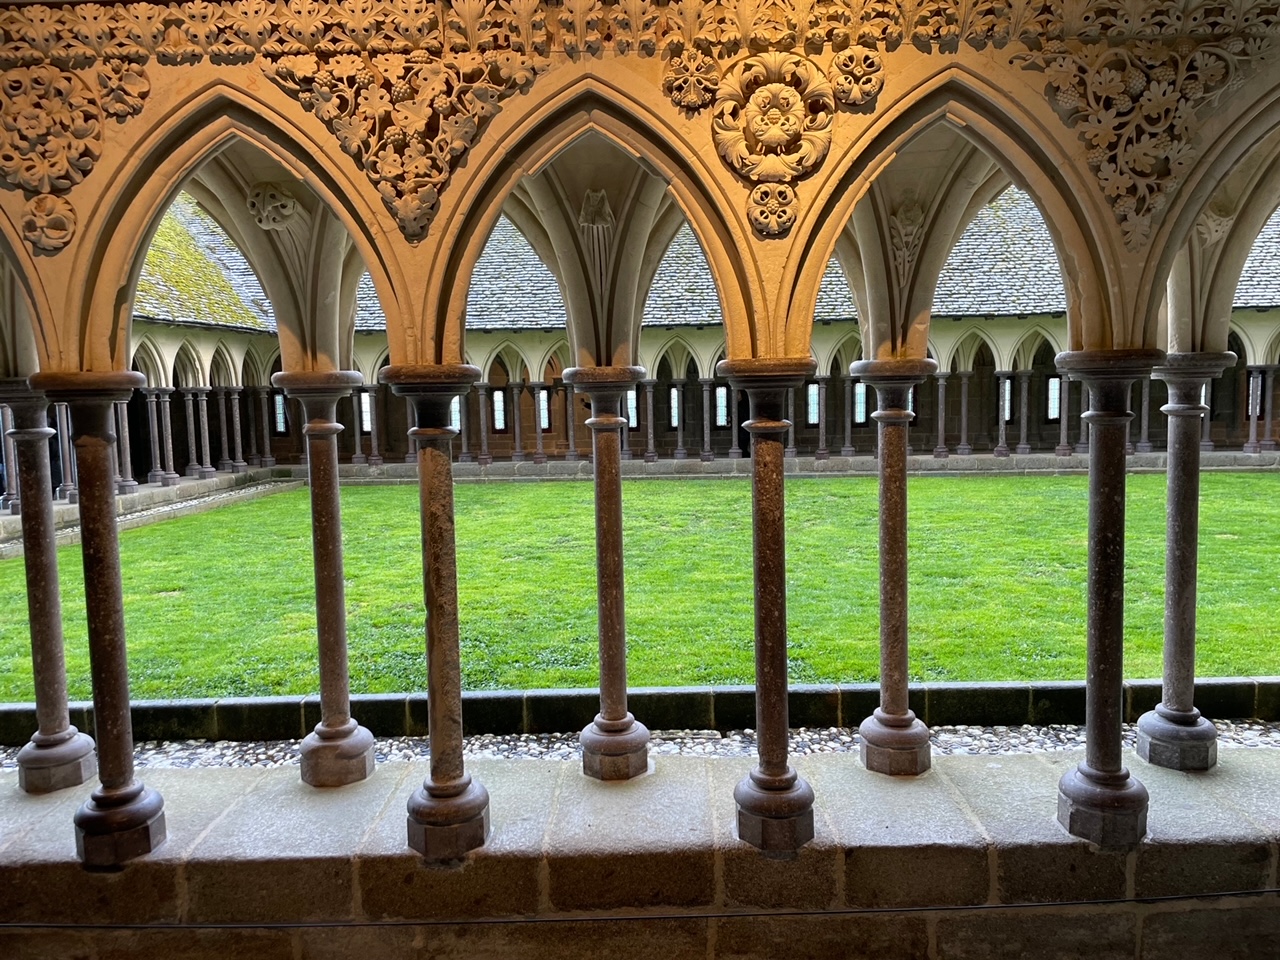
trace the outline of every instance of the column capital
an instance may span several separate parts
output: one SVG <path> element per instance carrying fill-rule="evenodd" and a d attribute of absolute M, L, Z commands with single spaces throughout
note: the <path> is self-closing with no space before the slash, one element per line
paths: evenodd
<path fill-rule="evenodd" d="M 970 370 L 955 371 L 955 375 L 962 380 L 966 380 L 974 375 L 974 371 Z"/>
<path fill-rule="evenodd" d="M 944 382 L 952 375 L 950 371 L 939 369 L 932 374 L 937 381 Z"/>
<path fill-rule="evenodd" d="M 1166 353 L 1155 349 L 1132 349 L 1128 350 L 1095 350 L 1069 351 L 1058 354 L 1054 361 L 1059 372 L 1076 380 L 1097 382 L 1102 381 L 1132 381 L 1149 374 L 1153 368 L 1162 365 L 1166 359 Z"/>
<path fill-rule="evenodd" d="M 272 385 L 282 390 L 289 396 L 304 400 L 312 397 L 337 399 L 350 393 L 353 388 L 363 383 L 363 377 L 358 371 L 314 371 L 284 372 L 273 374 L 271 378 Z"/>
<path fill-rule="evenodd" d="M 111 371 L 106 372 L 43 372 L 32 375 L 29 379 L 31 388 L 45 393 L 52 401 L 74 403 L 78 401 L 101 402 L 127 401 L 135 389 L 147 385 L 144 374 L 128 371 Z"/>
<path fill-rule="evenodd" d="M 622 391 L 643 380 L 647 374 L 647 369 L 637 366 L 580 366 L 563 369 L 563 381 L 588 393 L 595 389 L 615 389 Z"/>
<path fill-rule="evenodd" d="M 395 395 L 406 397 L 414 406 L 418 419 L 418 427 L 411 433 L 419 439 L 429 439 L 429 435 L 446 431 L 449 441 L 458 431 L 449 425 L 450 409 L 453 399 L 468 392 L 474 384 L 483 392 L 490 384 L 478 382 L 482 372 L 477 367 L 466 364 L 396 365 L 383 367 L 378 374 L 379 381 L 389 386 Z"/>
<path fill-rule="evenodd" d="M 1019 369 L 1013 372 L 1021 380 L 1029 380 L 1033 373 L 1032 369 Z"/>
<path fill-rule="evenodd" d="M 0 378 L 0 404 L 11 405 L 33 401 L 41 401 L 48 402 L 43 392 L 32 388 L 28 379 L 23 377 L 17 378 Z"/>
<path fill-rule="evenodd" d="M 816 370 L 817 364 L 811 357 L 795 358 L 726 359 L 718 363 L 715 371 L 717 375 L 728 380 L 739 389 L 768 388 L 787 389 L 802 385 Z"/>
<path fill-rule="evenodd" d="M 997 370 L 993 373 L 996 377 L 1002 379 L 1014 377 L 1018 372 L 1014 370 Z"/>
<path fill-rule="evenodd" d="M 1192 352 L 1167 354 L 1160 363 L 1153 368 L 1152 376 L 1171 385 L 1183 381 L 1197 381 L 1196 385 L 1200 386 L 1208 380 L 1220 377 L 1226 369 L 1235 365 L 1238 357 L 1230 351 L 1221 353 Z"/>
<path fill-rule="evenodd" d="M 703 378 L 699 378 L 699 383 L 705 386 L 709 386 L 714 385 L 715 381 L 715 377 L 707 377 Z"/>
<path fill-rule="evenodd" d="M 927 377 L 936 373 L 938 369 L 936 361 L 929 359 L 904 359 L 870 360 L 856 361 L 850 365 L 850 374 L 856 376 L 873 387 L 888 386 L 898 384 L 905 386 L 915 385 L 922 382 Z"/>

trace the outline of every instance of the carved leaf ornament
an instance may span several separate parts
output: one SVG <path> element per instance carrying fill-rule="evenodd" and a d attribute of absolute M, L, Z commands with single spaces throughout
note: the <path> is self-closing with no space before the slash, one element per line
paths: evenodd
<path fill-rule="evenodd" d="M 1009 61 L 1044 74 L 1047 94 L 1086 147 L 1088 160 L 1131 248 L 1142 247 L 1195 155 L 1198 115 L 1273 51 L 1280 15 L 1274 0 L 1112 0 L 415 0 L 192 0 L 180 3 L 25 5 L 0 9 L 0 182 L 27 195 L 23 232 L 35 251 L 53 254 L 73 238 L 77 219 L 68 196 L 101 156 L 104 124 L 125 121 L 143 110 L 151 88 L 148 65 L 253 65 L 319 118 L 374 184 L 410 242 L 425 237 L 451 176 L 501 105 L 556 63 L 622 55 L 662 58 L 661 92 L 690 117 L 708 110 L 711 133 L 723 161 L 749 186 L 748 217 L 760 237 L 782 236 L 796 219 L 796 183 L 819 168 L 841 110 L 871 110 L 887 81 L 882 54 L 905 43 L 947 54 L 960 46 L 1010 48 Z"/>

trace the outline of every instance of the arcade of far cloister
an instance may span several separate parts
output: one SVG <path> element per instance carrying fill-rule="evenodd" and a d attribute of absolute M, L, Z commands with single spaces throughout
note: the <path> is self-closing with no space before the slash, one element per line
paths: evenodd
<path fill-rule="evenodd" d="M 417 465 L 421 515 L 431 772 L 409 795 L 405 843 L 431 863 L 464 861 L 490 841 L 490 794 L 463 762 L 453 503 L 454 458 L 591 456 L 596 499 L 601 711 L 581 734 L 585 776 L 627 782 L 649 771 L 649 729 L 628 707 L 620 465 L 623 457 L 750 457 L 755 621 L 757 762 L 733 791 L 735 837 L 774 856 L 795 854 L 815 837 L 814 792 L 788 755 L 784 459 L 875 451 L 880 490 L 880 704 L 860 725 L 864 772 L 913 779 L 931 768 L 929 733 L 908 699 L 907 453 L 1088 449 L 1087 752 L 1057 783 L 1057 820 L 1068 833 L 1106 851 L 1137 849 L 1155 801 L 1122 756 L 1126 446 L 1163 447 L 1169 476 L 1166 662 L 1161 703 L 1139 722 L 1139 757 L 1175 771 L 1213 768 L 1216 731 L 1193 704 L 1198 490 L 1202 443 L 1273 448 L 1277 322 L 1234 306 L 1247 259 L 1280 201 L 1280 63 L 1270 55 L 1280 16 L 1269 4 L 811 4 L 780 0 L 717 3 L 243 2 L 172 6 L 0 3 L 0 256 L 0 371 L 19 483 L 40 728 L 19 760 L 22 785 L 36 793 L 99 781 L 73 818 L 78 855 L 87 867 L 116 867 L 159 851 L 166 838 L 166 800 L 135 773 L 115 497 L 130 475 L 155 482 L 306 453 L 313 526 L 321 722 L 302 744 L 301 779 L 317 788 L 358 784 L 374 772 L 374 737 L 352 712 L 348 691 L 339 458 L 407 456 Z M 215 221 L 259 281 L 275 330 L 186 330 L 144 315 L 146 257 L 172 204 Z M 938 305 L 948 264 L 973 225 L 1011 197 L 1026 196 L 1056 261 L 1058 305 L 1046 310 L 981 310 L 960 320 Z M 66 443 L 54 447 L 79 503 L 94 694 L 95 739 L 69 724 L 52 517 L 50 406 Z M 560 297 L 564 330 L 483 327 L 485 247 L 503 231 L 526 241 Z M 700 323 L 643 323 L 681 231 L 703 258 L 716 309 Z M 1001 298 L 1000 257 L 971 248 L 959 278 Z M 527 297 L 507 263 L 497 263 L 494 300 Z M 386 333 L 360 330 L 362 288 L 371 290 Z M 833 281 L 848 290 L 849 308 L 824 320 Z M 544 296 L 527 298 L 530 315 L 549 310 Z"/>

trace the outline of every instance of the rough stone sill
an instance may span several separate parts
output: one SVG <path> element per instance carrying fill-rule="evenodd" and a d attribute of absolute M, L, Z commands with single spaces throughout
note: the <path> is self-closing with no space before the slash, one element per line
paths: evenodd
<path fill-rule="evenodd" d="M 1154 898 L 1171 898 L 1165 911 L 1197 907 L 1193 898 L 1254 892 L 1274 917 L 1280 828 L 1280 750 L 1223 748 L 1219 768 L 1204 774 L 1182 774 L 1128 761 L 1152 793 L 1148 839 L 1133 852 L 1103 852 L 1066 834 L 1054 820 L 1057 780 L 1079 754 L 936 758 L 934 770 L 916 779 L 894 779 L 866 772 L 852 756 L 808 756 L 795 763 L 817 792 L 816 839 L 792 859 L 770 859 L 735 838 L 732 787 L 750 768 L 750 760 L 660 756 L 652 773 L 629 783 L 603 784 L 583 777 L 573 763 L 549 761 L 474 761 L 468 768 L 491 792 L 492 834 L 487 845 L 458 867 L 427 867 L 405 844 L 404 801 L 425 772 L 425 764 L 385 763 L 365 783 L 327 791 L 302 785 L 295 769 L 147 770 L 144 779 L 165 796 L 169 840 L 159 851 L 115 873 L 87 873 L 75 861 L 72 816 L 88 787 L 35 798 L 19 792 L 12 771 L 0 775 L 0 922 L 23 924 L 281 924 L 476 921 L 498 918 L 579 919 L 623 914 L 691 918 L 798 911 L 826 916 L 864 911 L 930 911 L 1031 905 L 1117 911 Z"/>

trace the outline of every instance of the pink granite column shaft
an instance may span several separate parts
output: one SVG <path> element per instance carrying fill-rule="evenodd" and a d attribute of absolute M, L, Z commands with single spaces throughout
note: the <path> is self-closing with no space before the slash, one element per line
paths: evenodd
<path fill-rule="evenodd" d="M 48 401 L 43 394 L 29 390 L 26 380 L 0 380 L 0 401 L 11 408 L 15 427 L 7 434 L 14 442 L 20 487 L 24 491 L 21 519 L 37 723 L 38 728 L 17 756 L 19 787 L 28 793 L 43 793 L 81 784 L 93 776 L 97 768 L 93 740 L 69 722 L 59 577 L 53 508 L 52 482 L 48 442 L 55 432 L 47 426 Z"/>
<path fill-rule="evenodd" d="M 127 401 L 121 401 L 116 404 L 115 413 L 118 424 L 118 446 L 120 475 L 118 479 L 117 490 L 119 494 L 129 493 L 137 489 L 138 484 L 133 475 Z"/>
<path fill-rule="evenodd" d="M 99 786 L 75 814 L 77 853 L 87 867 L 113 867 L 156 849 L 166 837 L 162 797 L 135 778 L 122 582 L 113 485 L 115 407 L 146 381 L 142 374 L 127 372 L 107 373 L 44 373 L 31 376 L 32 388 L 69 404 L 79 480 L 81 539 L 95 723 L 97 737 Z"/>
<path fill-rule="evenodd" d="M 963 456 L 972 455 L 972 447 L 968 439 L 969 391 L 970 380 L 973 375 L 973 371 L 959 371 L 957 375 L 960 381 L 961 392 L 960 415 L 960 434 L 956 454 Z"/>
<path fill-rule="evenodd" d="M 162 469 L 158 403 L 158 388 L 144 388 L 142 391 L 146 398 L 148 417 L 151 463 L 151 468 L 146 479 L 149 484 L 156 484 L 162 481 L 164 473 Z"/>
<path fill-rule="evenodd" d="M 260 395 L 262 450 L 260 465 L 264 467 L 272 467 L 277 463 L 272 453 L 272 425 L 274 414 L 272 407 L 272 393 L 270 387 L 264 387 Z"/>
<path fill-rule="evenodd" d="M 643 378 L 645 371 L 638 367 L 577 367 L 564 370 L 564 380 L 589 395 L 593 414 L 587 425 L 592 429 L 595 500 L 599 655 L 600 659 L 600 712 L 581 734 L 584 773 L 603 781 L 633 778 L 647 770 L 649 732 L 627 709 L 627 670 L 622 516 L 621 433 L 626 420 L 621 413 L 621 401 L 632 385 Z"/>
<path fill-rule="evenodd" d="M 1060 431 L 1059 442 L 1055 448 L 1055 455 L 1060 457 L 1070 456 L 1075 452 L 1069 440 L 1070 379 L 1063 375 L 1059 379 L 1059 404 L 1058 413 L 1060 424 Z"/>
<path fill-rule="evenodd" d="M 656 462 L 657 456 L 655 441 L 654 408 L 654 392 L 657 381 L 647 378 L 643 383 L 645 394 L 646 448 L 643 460 L 648 463 Z"/>
<path fill-rule="evenodd" d="M 997 443 L 993 451 L 993 456 L 1003 458 L 1010 457 L 1010 452 L 1007 443 L 1007 422 L 1005 414 L 1005 388 L 1011 373 L 1007 372 L 996 372 L 997 388 L 996 401 L 997 423 Z"/>
<path fill-rule="evenodd" d="M 1235 354 L 1171 353 L 1153 373 L 1168 384 L 1169 402 L 1161 409 L 1168 417 L 1166 565 L 1162 701 L 1138 719 L 1137 752 L 1141 758 L 1156 765 L 1179 770 L 1208 770 L 1217 760 L 1217 729 L 1194 707 L 1200 471 L 1200 419 L 1208 410 L 1201 402 L 1203 387 L 1236 361 Z"/>
<path fill-rule="evenodd" d="M 949 374 L 939 372 L 935 377 L 937 385 L 937 405 L 938 427 L 937 443 L 933 452 L 934 457 L 940 459 L 949 458 L 949 450 L 946 444 L 946 382 Z"/>
<path fill-rule="evenodd" d="M 1019 387 L 1019 441 L 1014 452 L 1020 455 L 1030 454 L 1031 450 L 1028 440 L 1029 414 L 1029 387 L 1031 375 L 1031 370 L 1018 370 L 1017 375 Z"/>
<path fill-rule="evenodd" d="M 476 462 L 483 467 L 492 463 L 492 457 L 489 447 L 489 436 L 490 432 L 489 421 L 490 412 L 489 397 L 489 383 L 480 383 L 476 385 L 478 400 L 478 407 L 480 418 L 480 452 Z M 572 452 L 572 411 L 569 419 L 570 431 L 570 449 Z"/>
<path fill-rule="evenodd" d="M 235 473 L 242 473 L 247 471 L 248 465 L 243 456 L 242 428 L 240 399 L 241 387 L 228 387 L 226 391 L 226 401 L 229 406 L 232 441 L 232 451 L 231 470 Z"/>
<path fill-rule="evenodd" d="M 349 371 L 276 373 L 271 383 L 301 402 L 307 421 L 303 431 L 306 442 L 311 505 L 319 661 L 321 721 L 301 744 L 303 781 L 316 787 L 338 786 L 366 779 L 374 770 L 374 744 L 372 734 L 351 716 L 348 669 L 348 659 L 337 437 L 343 428 L 336 418 L 337 401 L 361 383 L 360 373 Z"/>
<path fill-rule="evenodd" d="M 735 788 L 738 838 L 772 853 L 795 851 L 813 838 L 813 790 L 789 765 L 788 724 L 788 664 L 787 647 L 784 470 L 783 440 L 790 425 L 783 415 L 787 399 L 814 371 L 816 363 L 807 359 L 727 360 L 718 364 L 717 374 L 729 380 L 732 388 L 747 391 L 751 415 L 745 426 L 751 435 L 753 554 L 755 634 L 757 765 Z"/>
<path fill-rule="evenodd" d="M 818 444 L 815 453 L 815 460 L 829 460 L 830 453 L 827 441 L 827 391 L 829 376 L 818 376 L 816 380 L 818 388 Z"/>
<path fill-rule="evenodd" d="M 1082 382 L 1089 395 L 1089 412 L 1083 415 L 1090 431 L 1087 606 L 1086 759 L 1062 777 L 1059 785 L 1058 820 L 1070 833 L 1106 848 L 1126 848 L 1138 843 L 1146 832 L 1148 791 L 1124 768 L 1122 757 L 1125 542 L 1126 444 L 1130 420 L 1130 391 L 1135 380 L 1150 376 L 1152 366 L 1164 358 L 1160 351 L 1076 351 L 1057 355 L 1058 370 Z"/>
<path fill-rule="evenodd" d="M 912 415 L 907 406 L 912 389 L 937 370 L 934 360 L 857 361 L 850 370 L 876 390 L 879 461 L 880 675 L 880 706 L 860 725 L 862 761 L 868 770 L 893 775 L 916 775 L 930 768 L 931 762 L 929 731 L 909 707 L 908 640 L 907 438 Z"/>
<path fill-rule="evenodd" d="M 74 468 L 74 456 L 71 440 L 71 430 L 69 410 L 66 403 L 55 403 L 61 474 L 61 481 L 56 492 L 57 498 L 72 503 L 78 502 L 78 493 L 75 483 Z"/>
<path fill-rule="evenodd" d="M 452 398 L 463 395 L 481 376 L 478 368 L 466 365 L 385 366 L 379 373 L 380 379 L 415 405 L 417 425 L 411 432 L 411 443 L 416 445 L 419 476 L 428 684 L 428 716 L 431 761 L 429 775 L 408 800 L 408 844 L 431 862 L 459 861 L 470 851 L 485 844 L 489 831 L 489 796 L 484 787 L 464 770 L 455 523 L 451 447 L 456 430 L 449 425 Z"/>

